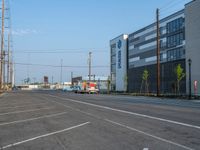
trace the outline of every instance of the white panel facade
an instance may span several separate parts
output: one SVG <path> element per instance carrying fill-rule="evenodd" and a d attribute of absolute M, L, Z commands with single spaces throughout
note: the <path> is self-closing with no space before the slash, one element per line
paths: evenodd
<path fill-rule="evenodd" d="M 200 12 L 199 14 L 200 6 L 200 1 L 198 0 L 196 0 L 186 5 L 185 13 L 185 17 L 186 25 L 185 23 L 186 31 L 186 67 L 187 65 L 186 71 L 187 69 L 186 76 L 187 80 L 186 81 L 187 93 L 189 93 L 189 70 L 188 59 L 190 59 L 192 60 L 191 69 L 191 81 L 192 87 L 191 85 L 192 94 L 195 95 L 200 95 L 200 65 L 199 67 L 200 61 Z"/>
<path fill-rule="evenodd" d="M 116 44 L 116 91 L 126 91 L 127 89 L 127 80 L 126 82 L 127 74 L 127 42 L 128 36 L 126 35 L 122 35 L 118 37 L 112 40 L 111 39 L 110 45 L 115 44 Z"/>

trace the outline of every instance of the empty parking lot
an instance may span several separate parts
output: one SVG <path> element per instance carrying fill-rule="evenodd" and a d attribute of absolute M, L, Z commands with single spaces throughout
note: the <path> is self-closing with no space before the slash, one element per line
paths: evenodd
<path fill-rule="evenodd" d="M 181 101 L 166 100 L 167 102 L 162 100 L 142 97 L 116 96 L 102 95 L 86 95 L 46 91 L 15 92 L 4 94 L 0 99 L 0 145 L 1 149 L 34 150 L 44 149 L 61 150 L 67 149 L 74 150 L 100 150 L 111 149 L 115 150 L 146 149 L 152 150 L 159 149 L 200 149 L 200 121 L 199 117 L 200 113 L 200 104 L 191 102 Z"/>

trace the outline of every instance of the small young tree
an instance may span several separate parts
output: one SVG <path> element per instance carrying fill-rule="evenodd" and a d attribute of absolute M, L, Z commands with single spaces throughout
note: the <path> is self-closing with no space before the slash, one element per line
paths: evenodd
<path fill-rule="evenodd" d="M 107 80 L 107 94 L 110 94 L 110 90 L 111 82 L 110 75 Z"/>
<path fill-rule="evenodd" d="M 178 95 L 180 92 L 180 84 L 181 80 L 185 77 L 185 74 L 183 68 L 182 69 L 181 64 L 178 64 L 176 67 L 175 74 L 176 72 L 177 84 L 177 89 Z"/>
<path fill-rule="evenodd" d="M 128 86 L 127 88 L 128 82 L 128 78 L 127 73 L 124 77 L 124 85 L 125 91 L 123 92 L 127 92 Z"/>
<path fill-rule="evenodd" d="M 147 69 L 146 68 L 143 72 L 142 77 L 142 82 L 140 92 L 141 94 L 143 83 L 145 84 L 145 93 L 148 93 L 148 81 L 149 73 Z"/>

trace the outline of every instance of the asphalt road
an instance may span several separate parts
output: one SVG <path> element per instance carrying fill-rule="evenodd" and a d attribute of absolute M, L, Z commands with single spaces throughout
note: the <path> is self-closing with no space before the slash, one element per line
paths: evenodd
<path fill-rule="evenodd" d="M 181 100 L 174 100 L 140 97 L 105 95 L 97 95 L 79 94 L 50 91 L 28 91 L 30 92 L 16 91 L 18 92 L 7 93 L 0 97 L 0 149 L 17 150 L 185 150 L 200 149 L 200 102 L 187 101 Z"/>

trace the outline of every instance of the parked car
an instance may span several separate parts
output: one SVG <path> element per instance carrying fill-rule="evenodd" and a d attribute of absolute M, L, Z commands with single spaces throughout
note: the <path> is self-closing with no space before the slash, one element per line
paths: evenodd
<path fill-rule="evenodd" d="M 71 86 L 64 86 L 62 90 L 65 92 L 69 91 L 73 91 L 73 87 Z"/>
<path fill-rule="evenodd" d="M 81 91 L 81 87 L 79 86 L 73 86 L 72 89 L 73 92 L 76 93 L 80 93 Z"/>
<path fill-rule="evenodd" d="M 94 87 L 90 87 L 89 89 L 88 87 L 88 93 L 91 94 L 98 94 L 99 93 L 99 89 L 98 89 Z"/>

